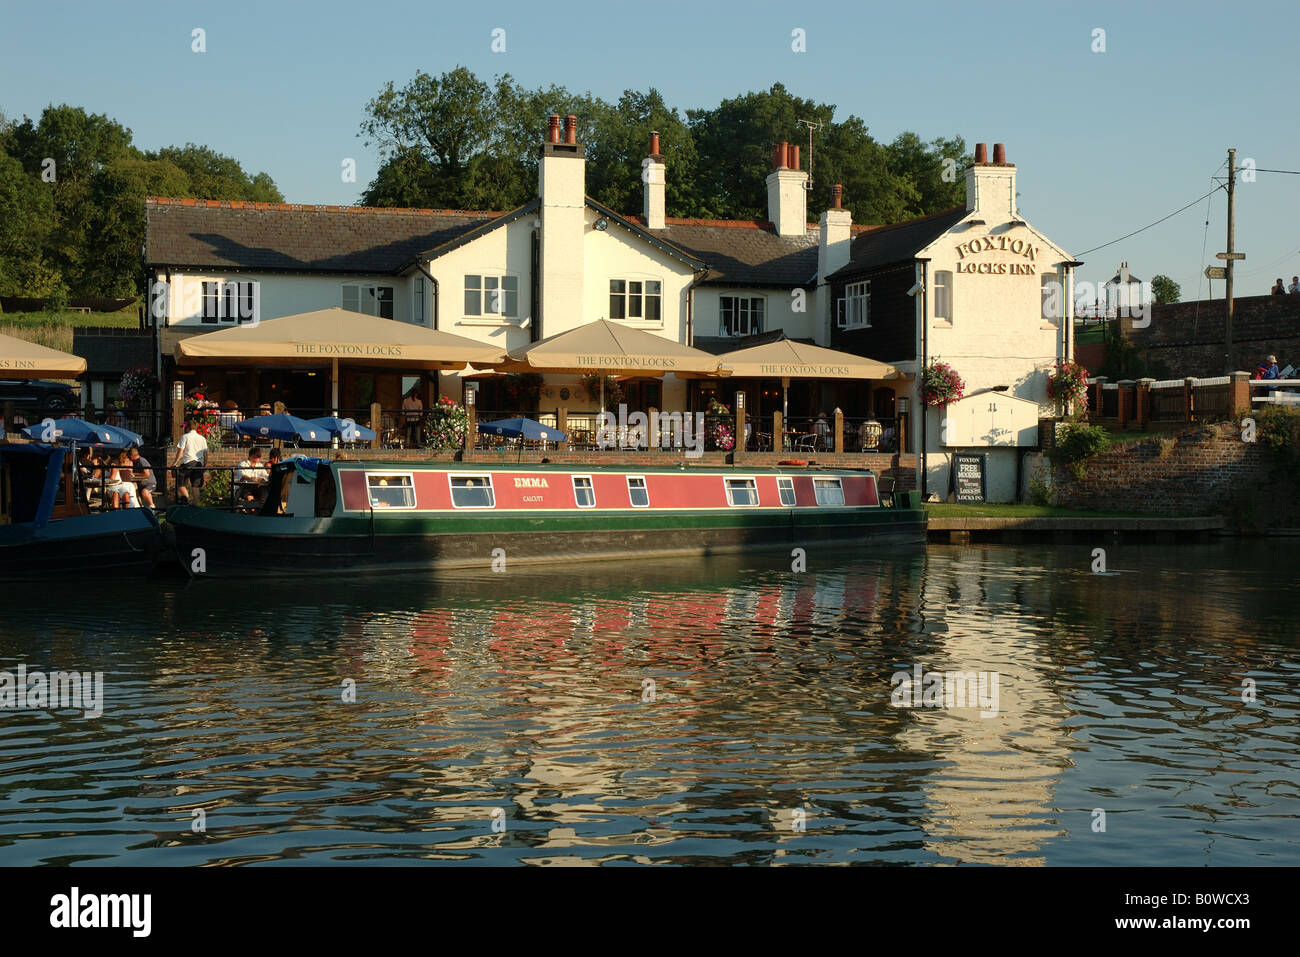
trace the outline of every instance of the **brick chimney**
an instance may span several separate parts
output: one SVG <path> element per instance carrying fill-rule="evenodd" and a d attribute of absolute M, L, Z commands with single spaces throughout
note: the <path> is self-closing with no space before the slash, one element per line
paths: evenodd
<path fill-rule="evenodd" d="M 807 195 L 806 191 L 807 175 L 799 169 L 799 146 L 782 142 L 773 149 L 773 170 L 766 179 L 769 218 L 776 228 L 777 234 L 784 237 L 803 236 L 807 231 Z"/>
<path fill-rule="evenodd" d="M 1018 217 L 1016 198 L 1016 167 L 1006 161 L 1006 152 L 1003 144 L 994 144 L 992 163 L 987 160 L 987 144 L 981 143 L 976 145 L 974 162 L 966 171 L 966 207 L 968 211 L 981 214 L 989 225 L 1000 224 Z"/>
<path fill-rule="evenodd" d="M 655 130 L 651 135 L 649 154 L 643 161 L 643 213 L 648 229 L 657 230 L 664 228 L 665 222 L 665 200 L 666 166 L 660 152 L 659 133 Z"/>
<path fill-rule="evenodd" d="M 817 278 L 818 293 L 817 297 L 819 322 L 815 336 L 818 344 L 829 345 L 832 318 L 830 288 L 828 284 L 829 276 L 837 270 L 848 264 L 850 258 L 852 218 L 850 212 L 842 207 L 843 187 L 836 183 L 832 188 L 831 207 L 821 214 L 819 221 Z"/>
<path fill-rule="evenodd" d="M 559 114 L 550 114 L 547 135 L 540 148 L 539 159 L 540 233 L 539 237 L 540 315 L 533 317 L 532 334 L 537 340 L 581 324 L 584 318 L 584 242 L 586 225 L 585 178 L 585 153 L 577 138 L 577 119 L 575 115 L 566 116 L 561 133 Z"/>

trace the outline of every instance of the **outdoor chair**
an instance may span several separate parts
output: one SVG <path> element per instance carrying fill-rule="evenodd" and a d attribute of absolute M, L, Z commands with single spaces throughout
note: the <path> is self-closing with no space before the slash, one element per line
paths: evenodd
<path fill-rule="evenodd" d="M 815 452 L 818 438 L 815 434 L 807 434 L 796 437 L 795 446 L 796 451 Z"/>

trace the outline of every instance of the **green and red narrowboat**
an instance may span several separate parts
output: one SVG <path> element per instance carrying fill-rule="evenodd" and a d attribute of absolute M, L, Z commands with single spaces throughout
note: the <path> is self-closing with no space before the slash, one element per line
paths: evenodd
<path fill-rule="evenodd" d="M 290 459 L 271 471 L 265 503 L 254 514 L 176 505 L 166 513 L 181 563 L 189 570 L 217 576 L 287 574 L 379 568 L 490 567 L 493 562 L 562 562 L 577 558 L 637 558 L 642 556 L 704 554 L 764 547 L 792 548 L 821 542 L 924 543 L 927 517 L 921 507 L 883 507 L 873 472 L 849 470 L 777 468 L 727 469 L 564 465 L 363 462 Z"/>

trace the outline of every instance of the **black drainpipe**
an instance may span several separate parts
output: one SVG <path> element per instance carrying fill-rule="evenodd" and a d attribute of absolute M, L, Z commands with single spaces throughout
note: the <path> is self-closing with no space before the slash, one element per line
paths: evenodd
<path fill-rule="evenodd" d="M 693 347 L 693 316 L 694 294 L 697 285 L 709 272 L 709 267 L 705 265 L 703 269 L 695 271 L 692 281 L 687 290 L 686 345 Z"/>
<path fill-rule="evenodd" d="M 921 495 L 923 502 L 928 496 L 928 472 L 927 465 L 928 433 L 928 408 L 923 401 L 922 390 L 918 388 L 916 397 L 920 403 L 921 429 L 921 445 L 918 452 L 921 469 Z M 928 362 L 928 345 L 927 328 L 928 266 L 929 260 L 917 259 L 921 265 L 922 277 L 921 305 L 922 359 L 919 372 L 922 376 Z"/>
<path fill-rule="evenodd" d="M 421 262 L 417 261 L 415 266 L 423 275 L 429 279 L 432 285 L 433 293 L 433 328 L 436 332 L 439 328 L 439 285 L 438 281 L 424 266 Z"/>

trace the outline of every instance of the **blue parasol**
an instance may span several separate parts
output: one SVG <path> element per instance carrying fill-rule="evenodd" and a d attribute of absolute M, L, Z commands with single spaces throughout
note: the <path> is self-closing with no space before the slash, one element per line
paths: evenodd
<path fill-rule="evenodd" d="M 323 416 L 308 421 L 312 424 L 327 431 L 332 436 L 337 436 L 346 441 L 369 441 L 377 438 L 377 434 L 374 430 L 358 424 L 349 419 L 345 419 L 335 416 Z"/>
<path fill-rule="evenodd" d="M 142 446 L 142 435 L 120 427 L 93 423 L 78 418 L 66 417 L 55 420 L 49 419 L 22 429 L 22 434 L 27 438 L 38 441 L 74 444 L 109 449 L 119 449 Z"/>
<path fill-rule="evenodd" d="M 545 426 L 531 419 L 520 417 L 478 423 L 477 428 L 479 432 L 507 437 L 518 438 L 535 441 L 548 441 L 561 442 L 567 440 L 567 435 L 559 430 Z"/>
<path fill-rule="evenodd" d="M 243 420 L 236 423 L 234 428 L 237 433 L 255 438 L 317 442 L 326 443 L 332 438 L 330 432 L 320 425 L 285 413 L 276 413 Z"/>

